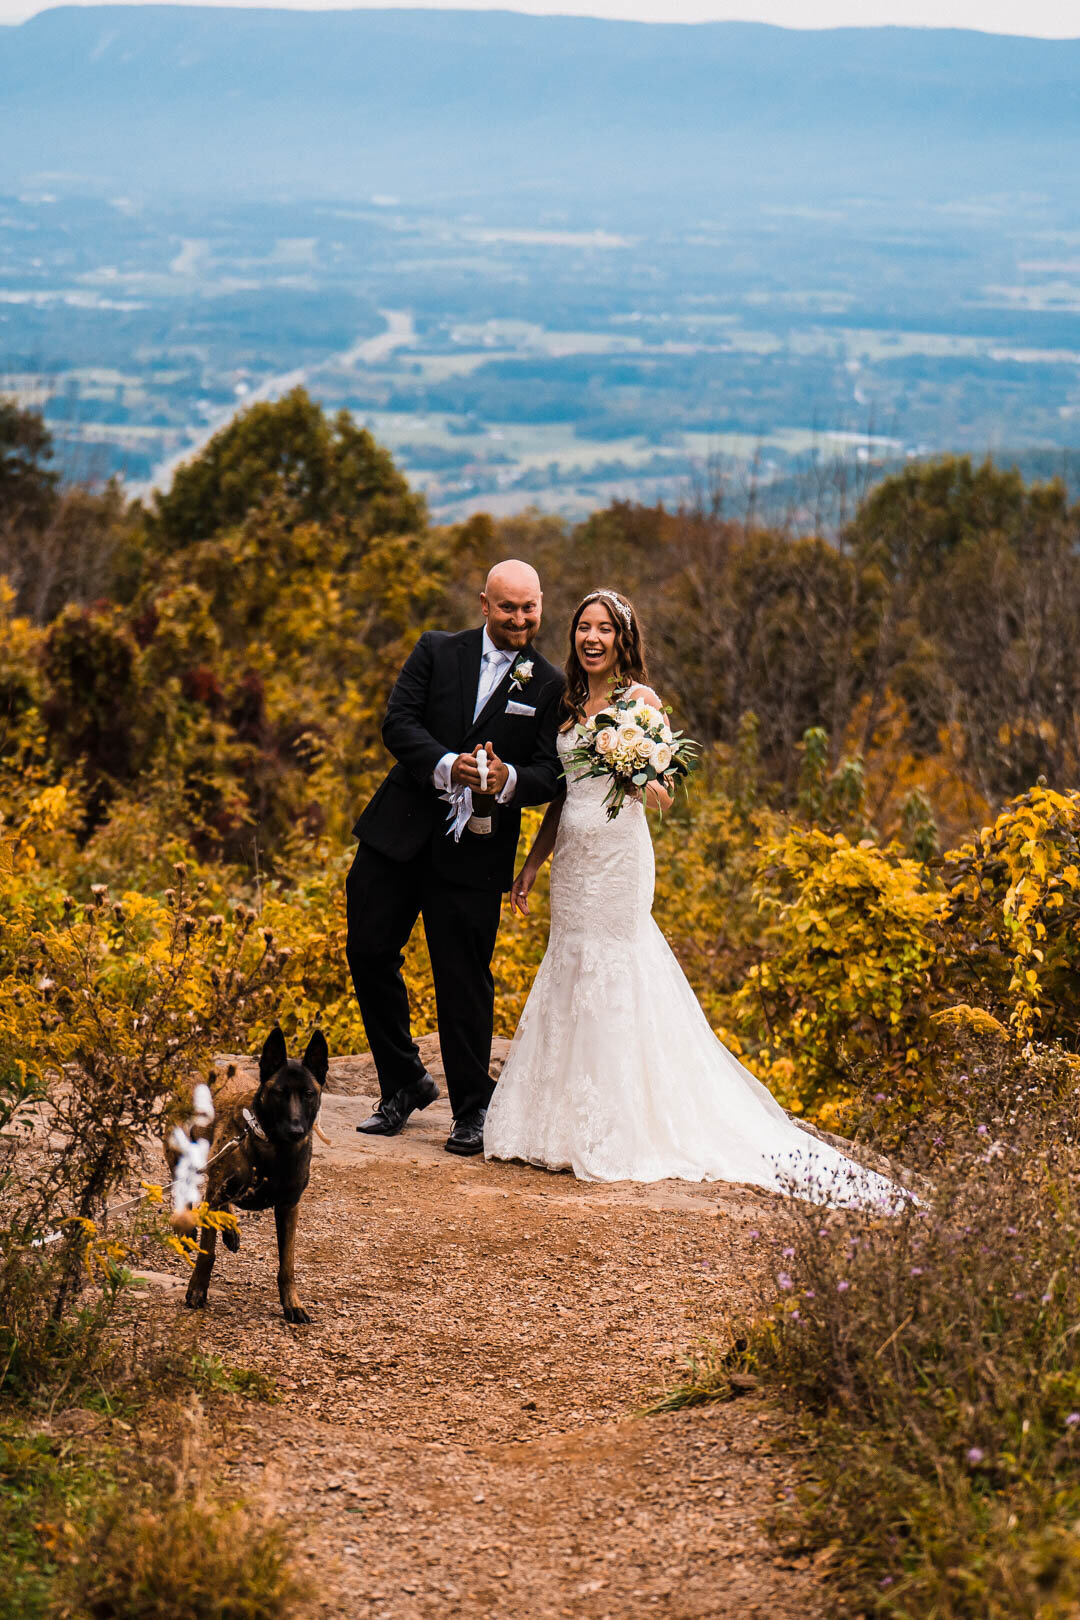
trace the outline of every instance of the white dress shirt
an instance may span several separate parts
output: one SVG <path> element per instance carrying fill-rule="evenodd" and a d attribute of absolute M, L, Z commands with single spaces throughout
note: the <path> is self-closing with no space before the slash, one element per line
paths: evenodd
<path fill-rule="evenodd" d="M 491 639 L 485 624 L 482 640 L 482 659 L 473 716 L 475 720 L 503 678 L 508 667 L 517 655 L 513 651 L 497 648 Z M 452 789 L 451 771 L 458 754 L 449 751 L 440 760 L 433 774 L 433 783 L 444 797 L 449 797 Z M 507 763 L 508 778 L 496 801 L 502 804 L 510 802 L 516 790 L 517 774 L 515 767 Z"/>

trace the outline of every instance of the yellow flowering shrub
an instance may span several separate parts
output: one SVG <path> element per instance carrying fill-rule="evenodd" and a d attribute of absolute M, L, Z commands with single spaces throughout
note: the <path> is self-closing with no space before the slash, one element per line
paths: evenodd
<path fill-rule="evenodd" d="M 893 844 L 884 847 L 811 828 L 795 828 L 762 845 L 755 894 L 762 915 L 764 959 L 752 967 L 735 1000 L 736 1013 L 753 1052 L 753 1066 L 790 1110 L 813 1113 L 827 1125 L 845 1097 L 844 1075 L 869 1059 L 881 1072 L 882 1084 L 925 1080 L 934 1035 L 929 1018 L 942 997 L 934 972 L 941 951 L 935 931 L 944 911 L 944 898 L 928 887 L 926 869 Z"/>
<path fill-rule="evenodd" d="M 780 820 L 765 809 L 744 810 L 705 773 L 693 779 L 687 802 L 653 828 L 656 863 L 655 915 L 714 1028 L 729 1045 L 739 1045 L 733 1026 L 732 998 L 757 955 L 761 924 L 754 889 L 758 842 L 774 833 Z"/>
<path fill-rule="evenodd" d="M 32 1130 L 34 1148 L 5 1162 L 0 1192 L 0 1363 L 16 1381 L 44 1357 L 90 1266 L 99 1285 L 114 1289 L 128 1250 L 120 1233 L 100 1231 L 100 1217 L 121 1188 L 133 1191 L 146 1139 L 157 1134 L 180 1088 L 210 1067 L 214 1052 L 244 1036 L 254 1023 L 269 1023 L 288 957 L 257 927 L 254 909 L 242 902 L 222 911 L 213 909 L 205 882 L 191 883 L 182 862 L 175 868 L 173 886 L 158 897 L 133 888 L 113 897 L 104 883 L 91 884 L 79 902 L 42 863 L 38 842 L 55 835 L 69 805 L 62 786 L 32 792 L 15 824 L 0 825 L 0 1122 L 21 1121 Z"/>
<path fill-rule="evenodd" d="M 1059 1041 L 1077 1050 L 1080 1010 L 1080 792 L 1059 793 L 1040 783 L 1005 806 L 993 823 L 947 857 L 943 874 L 949 896 L 946 920 L 952 981 L 968 1000 L 1000 1016 L 1017 1040 Z"/>

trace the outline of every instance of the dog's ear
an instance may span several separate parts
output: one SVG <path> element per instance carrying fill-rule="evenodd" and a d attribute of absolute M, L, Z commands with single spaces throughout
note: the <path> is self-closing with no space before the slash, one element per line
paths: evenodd
<path fill-rule="evenodd" d="M 259 1074 L 260 1084 L 264 1084 L 287 1063 L 287 1051 L 285 1039 L 280 1026 L 275 1025 L 266 1040 L 259 1059 Z"/>
<path fill-rule="evenodd" d="M 321 1087 L 325 1086 L 327 1077 L 329 1056 L 327 1043 L 325 1037 L 320 1029 L 316 1029 L 310 1039 L 302 1060 L 304 1065 L 313 1075 Z"/>

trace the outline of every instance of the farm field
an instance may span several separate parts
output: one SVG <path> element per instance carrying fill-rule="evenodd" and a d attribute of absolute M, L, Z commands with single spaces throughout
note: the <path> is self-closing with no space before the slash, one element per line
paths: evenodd
<path fill-rule="evenodd" d="M 328 408 L 346 407 L 395 453 L 440 520 L 460 518 L 479 505 L 499 515 L 533 505 L 575 517 L 612 499 L 681 501 L 711 461 L 754 462 L 759 481 L 788 480 L 841 453 L 873 466 L 947 448 L 982 453 L 1072 446 L 1080 407 L 1071 232 L 1038 201 L 1001 197 L 977 215 L 928 207 L 901 220 L 869 201 L 804 214 L 763 205 L 728 221 L 663 222 L 650 213 L 613 220 L 543 217 L 532 227 L 502 223 L 495 203 L 481 217 L 384 201 L 348 208 L 301 202 L 157 204 L 38 190 L 0 202 L 0 390 L 43 410 L 69 477 L 122 477 L 135 492 L 166 483 L 174 465 L 245 405 L 302 384 Z"/>

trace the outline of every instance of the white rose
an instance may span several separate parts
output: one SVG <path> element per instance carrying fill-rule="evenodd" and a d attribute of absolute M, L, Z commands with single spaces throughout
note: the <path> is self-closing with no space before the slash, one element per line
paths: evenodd
<path fill-rule="evenodd" d="M 672 761 L 672 751 L 666 742 L 657 744 L 651 762 L 658 774 L 664 774 L 670 766 Z"/>
<path fill-rule="evenodd" d="M 618 741 L 626 750 L 633 750 L 642 739 L 643 733 L 639 726 L 631 722 L 620 725 L 618 729 Z"/>
<path fill-rule="evenodd" d="M 606 727 L 596 733 L 594 745 L 595 751 L 603 758 L 608 758 L 614 753 L 618 745 L 618 739 L 615 729 L 611 727 Z"/>
<path fill-rule="evenodd" d="M 645 763 L 654 763 L 657 749 L 661 745 L 646 735 L 637 746 L 636 751 L 638 758 Z"/>

